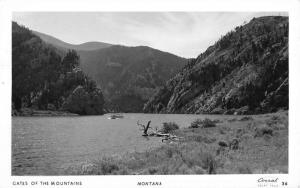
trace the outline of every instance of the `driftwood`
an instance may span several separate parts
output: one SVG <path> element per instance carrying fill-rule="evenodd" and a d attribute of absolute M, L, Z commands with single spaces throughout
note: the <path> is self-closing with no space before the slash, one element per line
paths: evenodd
<path fill-rule="evenodd" d="M 150 125 L 151 121 L 148 121 L 147 125 L 146 126 L 142 124 L 139 123 L 139 121 L 137 121 L 137 125 L 141 127 L 141 128 L 139 129 L 143 131 L 143 135 L 141 136 L 148 136 L 148 132 L 147 134 L 149 128 L 151 128 Z"/>
<path fill-rule="evenodd" d="M 163 137 L 162 142 L 167 141 L 179 141 L 184 138 L 180 137 L 176 137 L 178 136 L 174 135 L 167 133 L 163 133 L 157 130 L 157 127 L 156 130 L 150 133 L 148 133 L 149 128 L 150 129 L 154 129 L 151 127 L 150 128 L 151 121 L 148 121 L 147 125 L 140 124 L 138 120 L 137 122 L 138 127 L 139 126 L 141 131 L 143 131 L 143 135 L 141 136 L 148 136 Z"/>

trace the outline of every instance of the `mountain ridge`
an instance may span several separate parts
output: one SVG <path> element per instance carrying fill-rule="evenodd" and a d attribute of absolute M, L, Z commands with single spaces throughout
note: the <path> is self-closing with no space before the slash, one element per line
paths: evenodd
<path fill-rule="evenodd" d="M 83 71 L 93 78 L 102 89 L 104 94 L 116 107 L 117 111 L 130 112 L 141 112 L 144 104 L 155 91 L 157 87 L 161 85 L 172 76 L 181 68 L 185 65 L 186 59 L 177 56 L 167 52 L 165 52 L 145 46 L 130 47 L 118 45 L 114 45 L 110 47 L 93 51 L 79 51 L 82 62 L 81 66 Z M 129 102 L 121 106 L 116 103 L 124 103 L 125 100 Z M 129 99 L 134 99 L 134 100 L 130 105 Z M 131 104 L 135 104 L 138 106 L 134 107 Z"/>
<path fill-rule="evenodd" d="M 236 27 L 234 30 L 229 32 L 195 59 L 191 59 L 184 68 L 166 83 L 144 106 L 144 112 L 157 113 L 207 113 L 244 114 L 274 112 L 280 109 L 288 109 L 288 18 L 279 16 L 267 16 L 265 17 L 253 18 L 250 22 L 244 25 Z"/>
<path fill-rule="evenodd" d="M 138 46 L 110 45 L 98 49 L 86 50 L 75 49 L 80 57 L 80 66 L 84 72 L 97 82 L 97 86 L 101 88 L 105 96 L 106 102 L 106 108 L 110 111 L 133 112 L 141 112 L 144 104 L 156 90 L 156 88 L 160 86 L 172 76 L 181 68 L 185 65 L 187 59 L 170 53 L 142 45 Z M 44 42 L 66 51 L 65 47 L 75 47 L 54 37 L 41 33 L 36 32 Z"/>
<path fill-rule="evenodd" d="M 113 45 L 113 44 L 106 43 L 102 42 L 94 41 L 85 42 L 80 44 L 73 44 L 65 42 L 62 40 L 47 34 L 36 31 L 31 31 L 38 36 L 45 42 L 51 44 L 56 47 L 60 49 L 65 49 L 63 50 L 71 49 L 83 51 L 87 51 L 96 50 L 109 47 Z"/>

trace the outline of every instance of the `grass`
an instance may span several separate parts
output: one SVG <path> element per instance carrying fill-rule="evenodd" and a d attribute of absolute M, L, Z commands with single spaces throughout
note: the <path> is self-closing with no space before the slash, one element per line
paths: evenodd
<path fill-rule="evenodd" d="M 138 152 L 128 153 L 121 156 L 104 157 L 96 161 L 86 164 L 79 164 L 78 166 L 68 170 L 67 174 L 96 175 L 135 174 L 135 175 L 146 174 L 241 174 L 282 173 L 288 173 L 288 122 L 287 113 L 282 113 L 271 116 L 252 116 L 251 120 L 228 122 L 220 117 L 220 123 L 214 125 L 204 129 L 202 119 L 199 128 L 186 128 L 178 129 L 177 123 L 165 123 L 164 127 L 168 131 L 172 131 L 175 135 L 185 138 L 180 142 L 165 144 L 157 148 L 147 150 L 143 152 Z M 276 128 L 279 124 L 281 128 Z M 207 120 L 204 122 L 213 122 Z"/>

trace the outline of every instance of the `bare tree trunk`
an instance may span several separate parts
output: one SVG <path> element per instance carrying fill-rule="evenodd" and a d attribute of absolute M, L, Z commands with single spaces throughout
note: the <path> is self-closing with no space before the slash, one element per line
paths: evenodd
<path fill-rule="evenodd" d="M 148 136 L 148 133 L 147 132 L 150 126 L 151 121 L 148 121 L 148 122 L 144 130 L 143 135 L 144 136 Z"/>
<path fill-rule="evenodd" d="M 141 129 L 143 131 L 143 135 L 141 136 L 148 136 L 148 133 L 147 132 L 150 127 L 151 129 L 150 125 L 151 121 L 148 121 L 147 125 L 146 126 L 142 124 L 138 123 L 140 122 L 138 120 L 137 125 L 141 127 L 140 131 Z"/>

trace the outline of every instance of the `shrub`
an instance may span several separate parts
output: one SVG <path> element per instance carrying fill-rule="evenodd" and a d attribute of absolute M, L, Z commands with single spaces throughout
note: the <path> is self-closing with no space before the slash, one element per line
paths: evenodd
<path fill-rule="evenodd" d="M 255 129 L 255 136 L 253 137 L 260 137 L 266 135 L 274 136 L 273 135 L 273 129 L 267 126 L 262 126 L 264 127 L 260 127 Z"/>
<path fill-rule="evenodd" d="M 203 128 L 215 127 L 216 125 L 217 124 L 213 121 L 207 118 L 203 120 L 202 127 Z"/>
<path fill-rule="evenodd" d="M 218 144 L 219 146 L 224 147 L 228 147 L 228 143 L 227 145 L 226 141 L 219 141 Z"/>
<path fill-rule="evenodd" d="M 231 148 L 229 149 L 236 150 L 239 148 L 239 140 L 235 138 L 230 142 L 229 147 Z"/>
<path fill-rule="evenodd" d="M 166 133 L 172 132 L 173 131 L 179 129 L 179 126 L 174 122 L 165 122 L 164 121 L 163 126 L 161 130 L 161 132 Z"/>
<path fill-rule="evenodd" d="M 197 128 L 201 125 L 202 121 L 201 119 L 196 119 L 196 120 L 192 122 L 190 128 Z"/>
<path fill-rule="evenodd" d="M 151 167 L 148 169 L 149 174 L 153 175 L 151 174 L 155 174 L 159 171 L 155 168 Z"/>
<path fill-rule="evenodd" d="M 213 121 L 207 118 L 203 119 L 205 120 L 197 119 L 191 123 L 190 129 L 191 128 L 197 128 L 199 127 L 204 128 L 215 127 L 216 125 L 217 124 Z"/>

